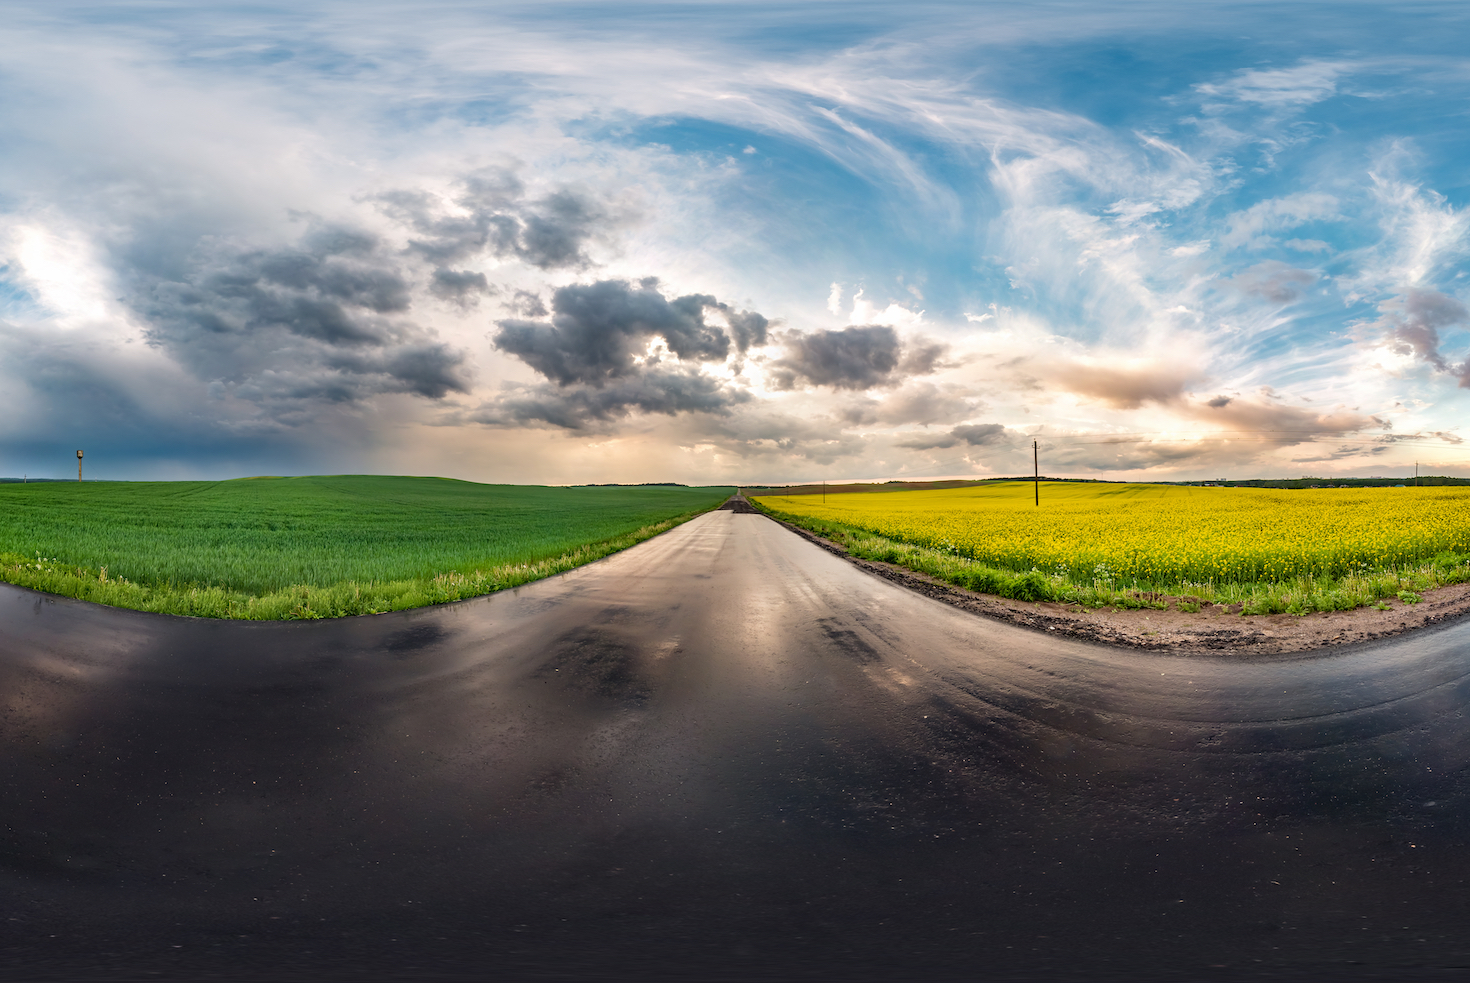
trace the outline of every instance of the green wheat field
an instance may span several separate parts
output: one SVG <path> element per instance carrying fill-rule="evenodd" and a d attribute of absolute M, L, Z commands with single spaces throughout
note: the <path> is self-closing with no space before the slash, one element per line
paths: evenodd
<path fill-rule="evenodd" d="M 199 481 L 0 484 L 0 580 L 39 590 L 133 609 L 192 616 L 268 620 L 378 613 L 476 596 L 548 576 L 626 548 L 720 504 L 734 489 L 714 487 L 561 487 L 489 485 L 440 478 L 330 476 Z"/>

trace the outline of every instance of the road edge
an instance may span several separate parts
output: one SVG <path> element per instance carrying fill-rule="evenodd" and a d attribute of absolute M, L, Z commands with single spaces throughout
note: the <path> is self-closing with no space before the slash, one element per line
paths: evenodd
<path fill-rule="evenodd" d="M 1255 615 L 1245 630 L 1221 629 L 1201 633 L 1197 644 L 1154 640 L 1139 632 L 1070 616 L 1064 605 L 1054 602 L 1026 602 L 975 592 L 893 564 L 853 557 L 844 547 L 817 534 L 751 507 L 750 511 L 761 515 L 822 549 L 879 578 L 960 610 L 1035 632 L 1113 648 L 1173 655 L 1198 655 L 1267 658 L 1321 656 L 1418 631 L 1444 627 L 1470 616 L 1470 599 L 1457 605 L 1450 611 L 1426 615 L 1422 620 L 1381 631 L 1362 631 L 1347 638 L 1296 645 L 1276 637 L 1257 627 L 1274 619 L 1296 617 L 1289 615 Z"/>

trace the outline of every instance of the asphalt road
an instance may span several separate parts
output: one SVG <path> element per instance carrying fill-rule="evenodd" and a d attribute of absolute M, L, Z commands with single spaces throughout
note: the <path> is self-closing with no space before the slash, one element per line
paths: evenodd
<path fill-rule="evenodd" d="M 140 615 L 0 586 L 0 975 L 9 978 L 934 978 L 1456 978 L 1470 973 L 1470 621 L 1324 656 L 1270 660 L 1164 656 L 1091 646 L 990 622 L 873 578 L 760 516 L 717 511 L 600 563 L 510 592 L 433 609 L 321 623 L 229 623 Z"/>

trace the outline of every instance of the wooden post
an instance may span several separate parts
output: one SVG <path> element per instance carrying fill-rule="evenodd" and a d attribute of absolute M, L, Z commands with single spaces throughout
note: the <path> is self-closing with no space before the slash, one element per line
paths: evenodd
<path fill-rule="evenodd" d="M 1033 439 L 1034 488 L 1035 496 L 1035 504 L 1039 509 L 1039 452 L 1037 439 Z"/>
<path fill-rule="evenodd" d="M 76 453 L 78 461 L 78 481 L 80 482 L 83 480 L 82 475 L 82 467 L 83 451 L 79 448 Z"/>

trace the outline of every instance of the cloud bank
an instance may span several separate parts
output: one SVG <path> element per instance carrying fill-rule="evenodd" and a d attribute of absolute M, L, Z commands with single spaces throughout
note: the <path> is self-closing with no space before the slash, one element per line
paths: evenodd
<path fill-rule="evenodd" d="M 725 361 L 766 343 L 769 321 L 757 312 L 736 309 L 708 294 L 691 294 L 668 299 L 660 292 L 657 278 L 647 276 L 636 283 L 615 279 L 565 286 L 553 291 L 549 321 L 510 318 L 498 321 L 494 347 L 527 365 L 550 383 L 481 411 L 474 419 L 504 425 L 539 421 L 574 430 L 623 417 L 634 411 L 672 415 L 683 412 L 726 413 L 731 406 L 751 399 L 748 391 L 729 381 L 705 374 L 701 366 Z"/>
<path fill-rule="evenodd" d="M 780 11 L 712 3 L 692 12 L 642 4 L 568 13 L 453 4 L 413 11 L 371 2 L 347 8 L 118 8 L 105 23 L 70 5 L 19 4 L 0 28 L 9 56 L 0 77 L 24 97 L 0 106 L 7 139 L 0 189 L 0 474 L 58 472 L 78 445 L 121 478 L 334 469 L 420 471 L 486 479 L 752 481 L 1009 473 L 1023 467 L 1032 438 L 1076 474 L 1168 477 L 1407 467 L 1427 457 L 1454 471 L 1470 377 L 1470 211 L 1460 170 L 1469 135 L 1441 110 L 1469 96 L 1451 12 L 1425 8 L 1385 19 L 1351 6 L 1327 23 L 1304 4 L 1273 9 L 1281 43 L 1260 36 L 1256 8 L 855 8 L 839 37 L 818 8 Z M 1142 75 L 1124 78 L 1102 52 L 1122 52 Z"/>

